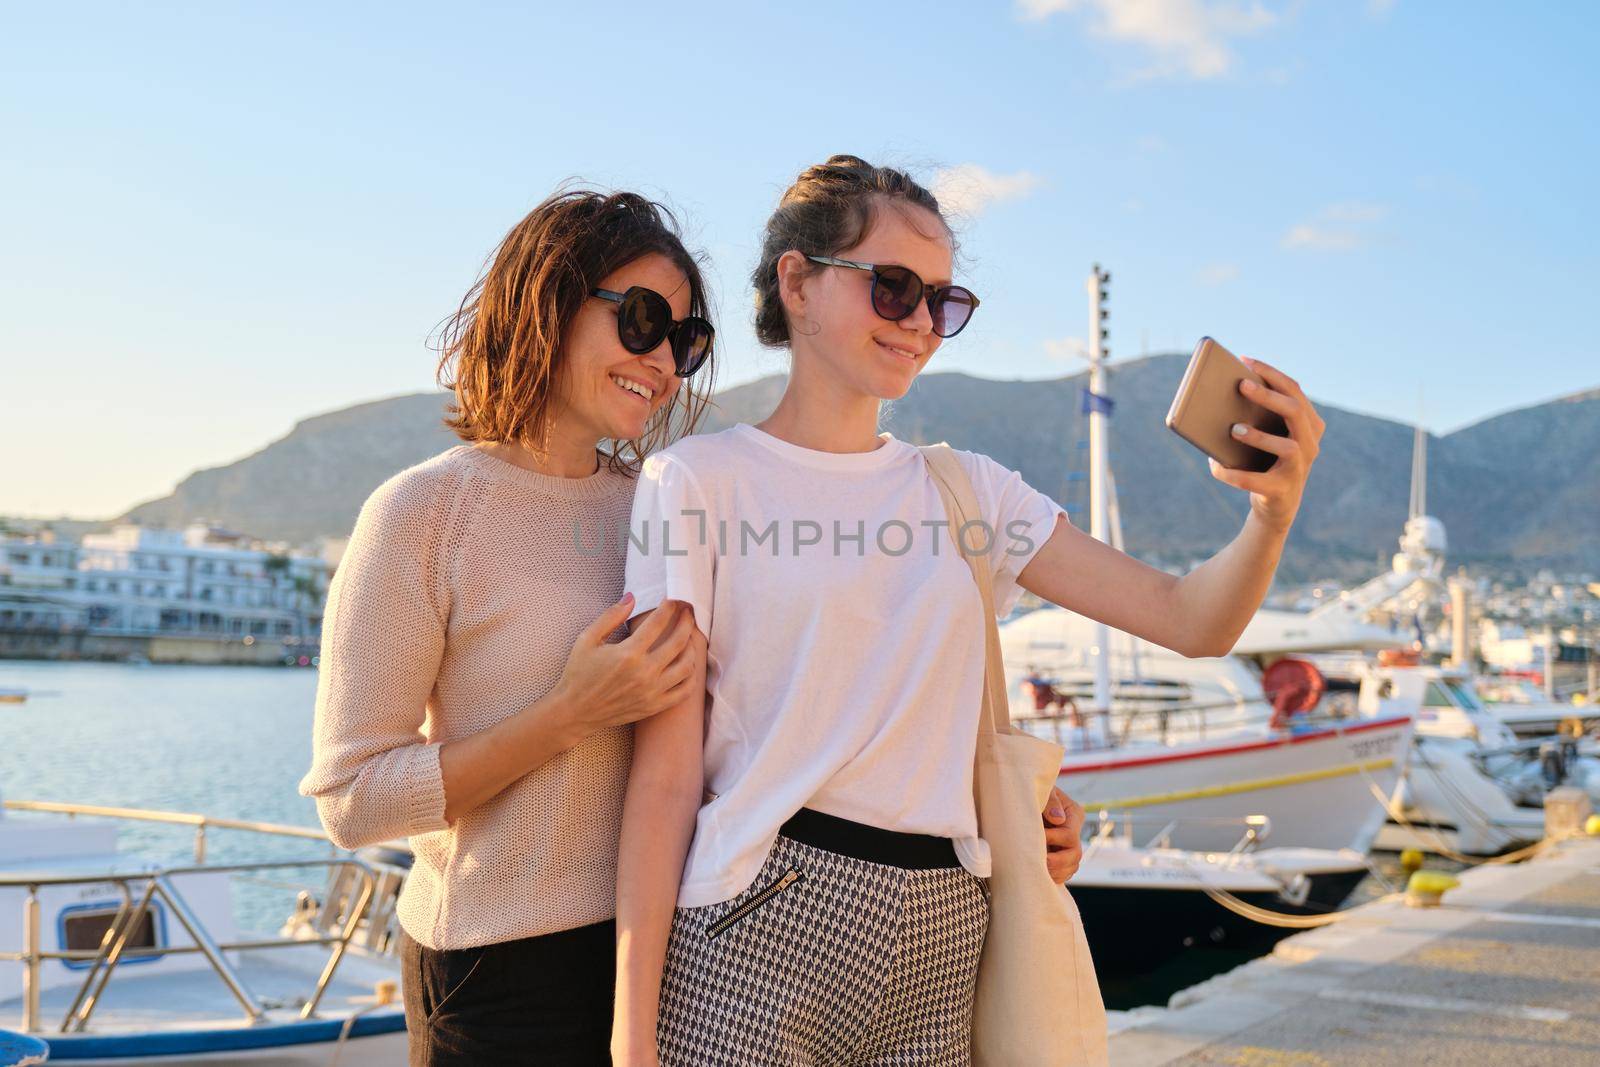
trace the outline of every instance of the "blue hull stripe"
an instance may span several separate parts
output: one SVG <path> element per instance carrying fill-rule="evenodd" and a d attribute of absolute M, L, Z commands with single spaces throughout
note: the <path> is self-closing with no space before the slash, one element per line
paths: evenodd
<path fill-rule="evenodd" d="M 42 1036 L 49 1044 L 51 1062 L 104 1058 L 127 1058 L 249 1050 L 337 1041 L 344 1024 L 341 1019 L 318 1019 L 282 1024 L 266 1024 L 213 1030 L 167 1031 L 125 1035 Z M 350 1040 L 404 1031 L 405 1016 L 398 1010 L 359 1016 L 351 1027 Z"/>

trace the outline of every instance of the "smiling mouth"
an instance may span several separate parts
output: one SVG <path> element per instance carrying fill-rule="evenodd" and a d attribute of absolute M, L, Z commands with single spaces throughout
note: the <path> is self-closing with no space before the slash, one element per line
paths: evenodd
<path fill-rule="evenodd" d="M 918 353 L 914 350 L 897 346 L 890 345 L 884 342 L 875 340 L 875 343 L 881 348 L 892 355 L 914 362 L 918 357 Z"/>
<path fill-rule="evenodd" d="M 648 404 L 653 398 L 654 392 L 644 385 L 640 383 L 611 374 L 610 380 L 622 390 L 640 398 Z"/>

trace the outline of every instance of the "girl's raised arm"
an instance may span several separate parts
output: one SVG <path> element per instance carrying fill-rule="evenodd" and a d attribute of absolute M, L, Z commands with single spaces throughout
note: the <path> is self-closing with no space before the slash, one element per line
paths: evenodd
<path fill-rule="evenodd" d="M 1018 583 L 1035 594 L 1087 617 L 1190 657 L 1227 655 L 1266 597 L 1326 426 L 1296 381 L 1260 360 L 1248 361 L 1270 387 L 1264 390 L 1247 381 L 1242 385 L 1245 396 L 1284 417 L 1290 436 L 1270 435 L 1251 427 L 1241 427 L 1240 439 L 1280 457 L 1269 471 L 1258 473 L 1230 470 L 1210 461 L 1212 477 L 1250 494 L 1250 512 L 1240 533 L 1224 548 L 1188 574 L 1177 578 L 1132 558 L 1058 519 L 1054 532 L 1018 576 Z"/>

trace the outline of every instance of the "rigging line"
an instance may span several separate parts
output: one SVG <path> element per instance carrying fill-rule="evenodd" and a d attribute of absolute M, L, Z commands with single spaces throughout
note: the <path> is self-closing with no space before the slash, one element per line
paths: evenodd
<path fill-rule="evenodd" d="M 1493 831 L 1496 827 L 1492 816 L 1472 800 L 1468 794 L 1452 781 L 1432 759 L 1426 750 L 1426 744 L 1418 745 L 1413 741 L 1413 751 L 1427 768 L 1442 792 L 1448 794 L 1461 810 L 1475 821 L 1480 830 Z M 1485 768 L 1484 774 L 1500 788 L 1500 780 L 1492 775 Z"/>
<path fill-rule="evenodd" d="M 1245 918 L 1260 924 L 1290 929 L 1314 929 L 1341 922 L 1356 915 L 1355 909 L 1310 915 L 1301 915 L 1275 911 L 1250 904 L 1226 890 L 1206 888 L 1206 895 L 1221 906 Z M 1398 892 L 1380 898 L 1372 903 L 1389 902 L 1400 897 Z"/>
<path fill-rule="evenodd" d="M 1494 857 L 1472 857 L 1452 849 L 1446 844 L 1438 823 L 1428 819 L 1425 824 L 1437 854 L 1470 867 L 1508 864 L 1530 858 L 1548 849 L 1553 843 L 1548 837 L 1522 848 Z M 1367 777 L 1369 787 L 1388 816 L 1407 829 L 1422 836 L 1422 828 L 1406 818 L 1402 810 L 1386 796 L 1371 775 L 1363 767 L 1363 774 Z"/>
<path fill-rule="evenodd" d="M 1305 930 L 1318 928 L 1344 921 L 1356 914 L 1354 909 L 1307 915 L 1281 912 L 1254 905 L 1225 889 L 1206 887 L 1204 890 L 1207 896 L 1222 907 L 1256 923 L 1280 928 Z M 1404 894 L 1391 892 L 1372 903 L 1389 902 L 1400 898 Z M 1203 876 L 1186 862 L 1184 868 L 1203 882 Z"/>

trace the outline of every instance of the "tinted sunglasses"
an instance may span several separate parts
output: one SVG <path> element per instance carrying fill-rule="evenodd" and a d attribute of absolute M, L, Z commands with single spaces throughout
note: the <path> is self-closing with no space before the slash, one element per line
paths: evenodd
<path fill-rule="evenodd" d="M 712 349 L 714 329 L 707 319 L 695 316 L 673 321 L 669 303 L 663 296 L 648 288 L 633 285 L 624 293 L 595 288 L 592 295 L 618 304 L 617 325 L 619 340 L 629 352 L 640 355 L 651 352 L 665 339 L 670 339 L 675 375 L 684 378 L 694 374 L 704 363 Z"/>
<path fill-rule="evenodd" d="M 871 300 L 874 311 L 882 318 L 897 322 L 911 316 L 926 294 L 934 333 L 943 338 L 954 337 L 967 325 L 980 302 L 977 296 L 963 286 L 927 286 L 916 273 L 903 266 L 881 266 L 825 256 L 808 255 L 806 259 L 819 264 L 869 271 L 873 276 Z"/>

